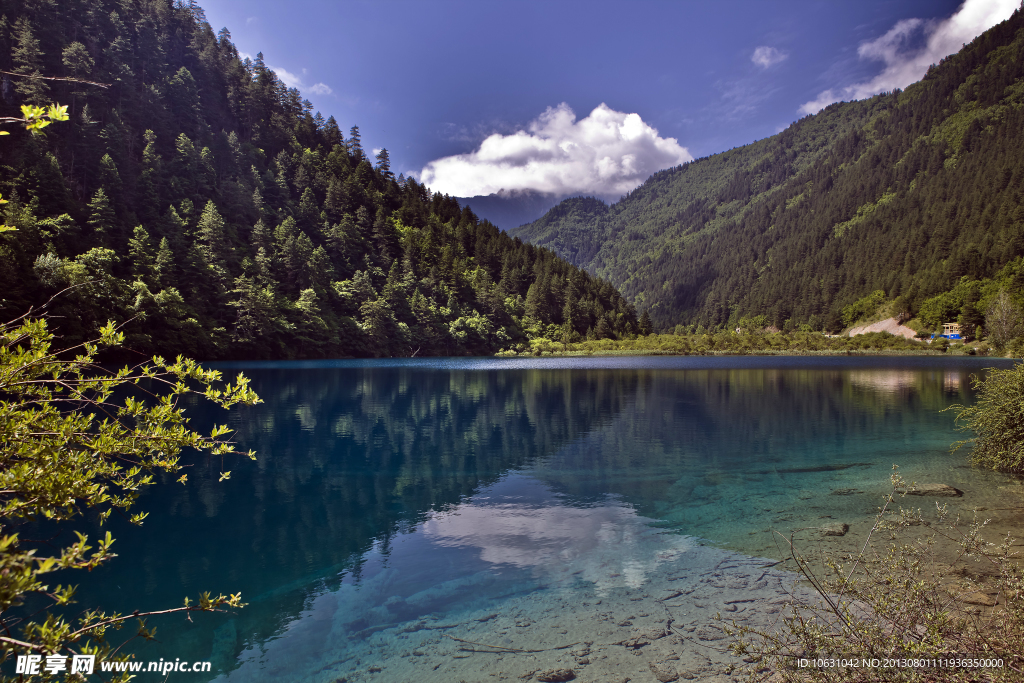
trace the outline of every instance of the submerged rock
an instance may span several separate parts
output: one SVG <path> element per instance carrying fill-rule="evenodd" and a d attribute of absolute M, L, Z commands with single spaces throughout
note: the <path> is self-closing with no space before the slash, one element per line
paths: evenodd
<path fill-rule="evenodd" d="M 536 674 L 536 680 L 547 683 L 554 683 L 573 680 L 576 676 L 572 669 L 562 668 L 560 669 L 553 669 L 542 672 Z"/>
<path fill-rule="evenodd" d="M 846 523 L 837 522 L 824 525 L 820 528 L 823 536 L 845 536 L 849 528 Z"/>
<path fill-rule="evenodd" d="M 676 669 L 663 663 L 659 664 L 651 663 L 649 666 L 654 677 L 661 683 L 670 683 L 679 679 L 679 674 Z"/>
<path fill-rule="evenodd" d="M 980 592 L 974 592 L 963 597 L 963 602 L 967 604 L 986 606 L 994 606 L 996 603 L 996 599 L 990 595 Z"/>
<path fill-rule="evenodd" d="M 642 636 L 637 637 L 631 638 L 622 642 L 623 646 L 629 649 L 638 649 L 647 645 L 651 642 L 646 638 Z"/>
<path fill-rule="evenodd" d="M 959 497 L 963 495 L 963 491 L 948 485 L 939 483 L 930 483 L 928 484 L 918 484 L 906 491 L 907 495 L 924 496 L 953 497 Z"/>

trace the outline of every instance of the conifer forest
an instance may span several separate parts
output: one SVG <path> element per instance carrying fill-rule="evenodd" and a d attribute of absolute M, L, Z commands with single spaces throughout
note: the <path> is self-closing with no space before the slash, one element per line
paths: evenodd
<path fill-rule="evenodd" d="M 76 0 L 58 3 L 0 2 L 0 37 L 4 62 L 0 104 L 5 116 L 18 117 L 20 105 L 65 104 L 70 119 L 33 136 L 18 129 L 0 143 L 0 186 L 5 224 L 16 229 L 0 233 L 0 314 L 10 319 L 46 304 L 51 326 L 66 344 L 89 339 L 110 319 L 123 326 L 129 350 L 145 355 L 251 359 L 489 354 L 540 337 L 570 340 L 626 336 L 638 332 L 636 311 L 613 287 L 543 249 L 508 236 L 455 201 L 391 171 L 387 149 L 371 157 L 361 146 L 358 125 L 343 128 L 331 115 L 325 119 L 296 89 L 286 87 L 261 58 L 241 59 L 226 28 L 216 35 L 197 6 L 166 0 Z"/>

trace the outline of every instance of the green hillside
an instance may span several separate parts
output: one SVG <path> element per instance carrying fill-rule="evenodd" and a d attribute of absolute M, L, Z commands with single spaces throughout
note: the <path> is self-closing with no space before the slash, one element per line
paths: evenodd
<path fill-rule="evenodd" d="M 1019 9 L 1009 20 L 986 32 L 910 87 L 862 101 L 833 104 L 817 115 L 804 117 L 779 135 L 658 173 L 610 208 L 595 200 L 567 200 L 539 220 L 511 234 L 551 249 L 592 273 L 612 282 L 641 309 L 649 310 L 656 329 L 669 329 L 678 324 L 713 327 L 736 324 L 741 318 L 762 315 L 779 328 L 808 324 L 817 329 L 837 330 L 843 326 L 843 309 L 878 290 L 914 315 L 930 300 L 967 282 L 978 283 L 972 305 L 983 310 L 1002 286 L 1010 287 L 1020 305 L 1024 284 L 1015 278 L 1024 249 L 1024 78 L 1024 14 Z M 961 309 L 949 305 L 945 315 L 959 316 Z"/>
<path fill-rule="evenodd" d="M 633 308 L 611 287 L 543 249 L 513 239 L 451 198 L 433 194 L 413 180 L 392 175 L 386 150 L 368 159 L 354 125 L 346 137 L 333 117 L 324 119 L 297 90 L 287 88 L 261 59 L 241 60 L 226 28 L 215 34 L 195 4 L 163 0 L 79 0 L 57 3 L 0 0 L 0 69 L 11 73 L 0 84 L 0 116 L 21 117 L 21 104 L 66 104 L 71 118 L 34 135 L 11 124 L 0 145 L 0 222 L 17 229 L 0 234 L 0 320 L 9 320 L 49 301 L 50 324 L 68 344 L 91 338 L 108 318 L 124 324 L 130 349 L 146 354 L 188 355 L 205 359 L 486 354 L 540 337 L 574 339 L 601 331 L 605 337 L 629 336 L 639 328 Z"/>

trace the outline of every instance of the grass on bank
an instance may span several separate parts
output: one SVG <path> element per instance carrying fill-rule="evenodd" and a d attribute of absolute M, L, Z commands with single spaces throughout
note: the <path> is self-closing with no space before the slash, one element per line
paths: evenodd
<path fill-rule="evenodd" d="M 860 553 L 814 557 L 802 554 L 800 536 L 787 538 L 797 567 L 821 598 L 816 604 L 795 600 L 775 628 L 757 629 L 735 625 L 725 630 L 736 638 L 730 649 L 750 662 L 748 680 L 781 683 L 886 681 L 913 682 L 1019 681 L 1024 679 L 1024 572 L 1013 555 L 1011 537 L 994 544 L 982 538 L 986 522 L 976 519 L 965 523 L 940 504 L 929 514 L 897 507 L 899 499 L 911 486 L 896 473 L 892 479 L 893 486 Z"/>
<path fill-rule="evenodd" d="M 829 336 L 815 332 L 767 333 L 760 332 L 720 332 L 701 334 L 653 334 L 632 339 L 608 339 L 565 342 L 541 338 L 496 355 L 510 357 L 556 355 L 698 355 L 853 354 L 912 354 L 990 355 L 992 351 L 987 343 L 963 344 L 942 339 L 931 342 L 906 338 L 882 332 L 864 334 L 853 337 Z"/>

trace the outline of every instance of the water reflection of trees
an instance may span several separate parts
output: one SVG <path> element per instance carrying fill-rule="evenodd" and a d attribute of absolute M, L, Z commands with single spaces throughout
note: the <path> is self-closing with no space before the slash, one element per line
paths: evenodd
<path fill-rule="evenodd" d="M 641 514 L 658 518 L 667 506 L 689 498 L 706 500 L 710 490 L 732 483 L 738 487 L 773 478 L 799 488 L 806 480 L 792 475 L 871 464 L 879 470 L 879 482 L 887 481 L 893 446 L 907 452 L 923 448 L 946 449 L 952 435 L 952 415 L 939 412 L 952 403 L 970 400 L 970 370 L 875 370 L 734 369 L 638 372 L 639 389 L 612 425 L 580 443 L 563 449 L 538 467 L 538 477 L 579 501 L 595 500 L 614 492 L 635 505 Z M 881 434 L 901 436 L 898 443 L 879 442 Z"/>
<path fill-rule="evenodd" d="M 597 373 L 448 372 L 397 370 L 367 370 L 341 374 L 285 373 L 272 377 L 258 376 L 258 388 L 268 407 L 237 415 L 238 438 L 244 443 L 254 443 L 261 454 L 251 475 L 251 494 L 267 516 L 254 517 L 254 533 L 276 529 L 289 520 L 322 533 L 308 536 L 309 553 L 335 553 L 327 562 L 333 564 L 353 552 L 361 552 L 372 539 L 386 540 L 402 528 L 420 521 L 426 511 L 452 505 L 510 469 L 527 465 L 533 458 L 548 453 L 613 416 L 633 389 L 635 378 Z M 284 544 L 270 537 L 255 542 L 280 554 L 279 561 L 286 564 L 300 537 Z M 336 543 L 333 549 L 322 548 L 324 532 Z M 288 406 L 287 410 L 273 410 L 272 406 Z"/>
<path fill-rule="evenodd" d="M 526 466 L 613 419 L 636 392 L 638 380 L 634 374 L 593 371 L 450 371 L 403 369 L 247 370 L 264 405 L 227 414 L 241 444 L 258 452 L 257 462 L 196 462 L 188 469 L 190 484 L 184 488 L 168 481 L 150 491 L 141 506 L 153 512 L 143 531 L 115 529 L 119 545 L 144 560 L 130 567 L 116 562 L 83 591 L 110 606 L 165 605 L 202 590 L 240 591 L 250 603 L 226 629 L 226 616 L 197 619 L 195 623 L 165 626 L 168 650 L 194 645 L 200 651 L 214 641 L 234 654 L 244 641 L 260 641 L 300 611 L 310 594 L 334 586 L 342 569 L 358 570 L 359 558 L 376 543 L 386 552 L 394 536 L 422 521 L 428 511 L 449 508 L 510 470 Z M 201 413 L 193 422 L 201 429 L 226 416 Z M 232 469 L 232 479 L 218 483 L 220 470 Z"/>

